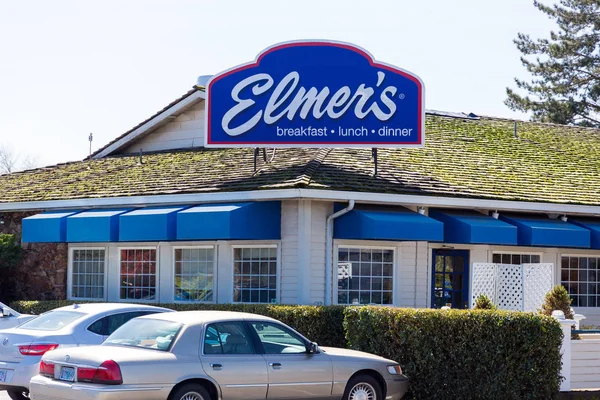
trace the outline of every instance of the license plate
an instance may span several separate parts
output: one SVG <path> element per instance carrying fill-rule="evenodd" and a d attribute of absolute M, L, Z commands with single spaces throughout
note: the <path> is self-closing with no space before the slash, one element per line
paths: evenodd
<path fill-rule="evenodd" d="M 73 382 L 75 379 L 75 369 L 72 367 L 62 367 L 61 370 L 60 377 L 59 379 L 61 380 Z"/>
<path fill-rule="evenodd" d="M 5 382 L 6 378 L 7 372 L 6 370 L 0 370 L 0 382 Z"/>

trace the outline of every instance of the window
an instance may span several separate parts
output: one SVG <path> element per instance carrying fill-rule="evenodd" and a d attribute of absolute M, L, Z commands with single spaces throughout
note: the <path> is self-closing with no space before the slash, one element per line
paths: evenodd
<path fill-rule="evenodd" d="M 140 316 L 152 314 L 158 311 L 136 311 L 134 312 L 120 313 L 107 316 L 102 318 L 98 320 L 88 327 L 88 330 L 99 335 L 108 336 L 112 334 L 119 327 L 127 322 L 132 319 Z"/>
<path fill-rule="evenodd" d="M 303 340 L 291 331 L 281 326 L 272 323 L 256 322 L 252 322 L 251 325 L 256 332 L 263 346 L 265 354 L 295 354 L 306 353 L 306 345 Z"/>
<path fill-rule="evenodd" d="M 104 299 L 105 249 L 72 249 L 72 269 L 71 298 L 76 299 Z"/>
<path fill-rule="evenodd" d="M 138 300 L 156 300 L 156 249 L 122 249 L 120 252 L 120 266 L 121 270 L 120 275 L 120 299 L 125 300 L 133 299 Z"/>
<path fill-rule="evenodd" d="M 493 258 L 492 262 L 499 264 L 510 264 L 517 265 L 533 263 L 540 263 L 540 255 L 530 254 L 521 254 L 499 253 L 493 254 Z"/>
<path fill-rule="evenodd" d="M 277 301 L 277 247 L 255 248 L 243 248 L 234 248 L 234 302 L 269 303 Z"/>
<path fill-rule="evenodd" d="M 50 311 L 41 315 L 26 322 L 18 327 L 18 329 L 50 331 L 57 331 L 69 325 L 78 319 L 86 315 L 86 314 L 80 312 L 66 311 Z"/>
<path fill-rule="evenodd" d="M 394 251 L 390 249 L 364 249 L 339 247 L 338 252 L 338 304 L 376 304 L 389 305 L 393 303 L 393 271 Z"/>
<path fill-rule="evenodd" d="M 224 322 L 209 325 L 206 330 L 204 342 L 204 354 L 255 354 L 256 352 L 246 329 L 242 322 Z"/>
<path fill-rule="evenodd" d="M 202 302 L 213 302 L 214 270 L 214 248 L 177 248 L 175 252 L 175 301 Z"/>
<path fill-rule="evenodd" d="M 109 346 L 125 346 L 145 348 L 164 351 L 169 351 L 172 343 L 183 325 L 179 323 L 170 321 L 144 318 L 132 320 L 118 328 L 102 345 Z"/>
<path fill-rule="evenodd" d="M 600 306 L 600 258 L 592 257 L 561 256 L 561 284 L 565 287 L 573 301 L 571 306 L 580 307 L 596 307 Z"/>

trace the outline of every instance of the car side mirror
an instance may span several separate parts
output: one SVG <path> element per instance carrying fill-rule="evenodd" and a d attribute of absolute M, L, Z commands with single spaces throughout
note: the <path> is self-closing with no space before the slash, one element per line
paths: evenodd
<path fill-rule="evenodd" d="M 319 348 L 317 343 L 313 342 L 312 342 L 307 345 L 307 352 L 310 354 L 315 354 L 319 353 Z"/>
<path fill-rule="evenodd" d="M 3 307 L 2 308 L 2 317 L 7 317 L 11 316 L 11 314 L 10 309 Z"/>

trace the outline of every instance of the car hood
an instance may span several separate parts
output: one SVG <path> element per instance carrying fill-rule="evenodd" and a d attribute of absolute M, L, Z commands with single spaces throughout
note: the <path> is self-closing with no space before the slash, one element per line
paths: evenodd
<path fill-rule="evenodd" d="M 332 358 L 332 360 L 341 358 L 346 359 L 357 359 L 384 362 L 396 364 L 394 361 L 372 354 L 364 352 L 353 350 L 340 348 L 330 347 L 323 347 L 319 346 L 319 348 Z"/>

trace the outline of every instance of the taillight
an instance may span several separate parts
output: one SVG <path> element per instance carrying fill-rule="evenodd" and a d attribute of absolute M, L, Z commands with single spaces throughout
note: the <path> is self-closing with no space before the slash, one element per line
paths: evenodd
<path fill-rule="evenodd" d="M 24 345 L 18 346 L 19 351 L 22 355 L 31 356 L 40 356 L 44 355 L 48 351 L 56 349 L 60 345 L 56 344 L 32 344 L 28 345 Z"/>
<path fill-rule="evenodd" d="M 114 360 L 109 360 L 104 362 L 97 368 L 77 367 L 77 380 L 80 382 L 86 382 L 102 384 L 111 384 L 115 385 L 122 384 L 122 378 L 119 365 Z"/>
<path fill-rule="evenodd" d="M 39 371 L 40 375 L 46 376 L 49 377 L 54 378 L 55 366 L 55 364 L 51 362 L 45 361 L 42 360 L 39 365 Z"/>

